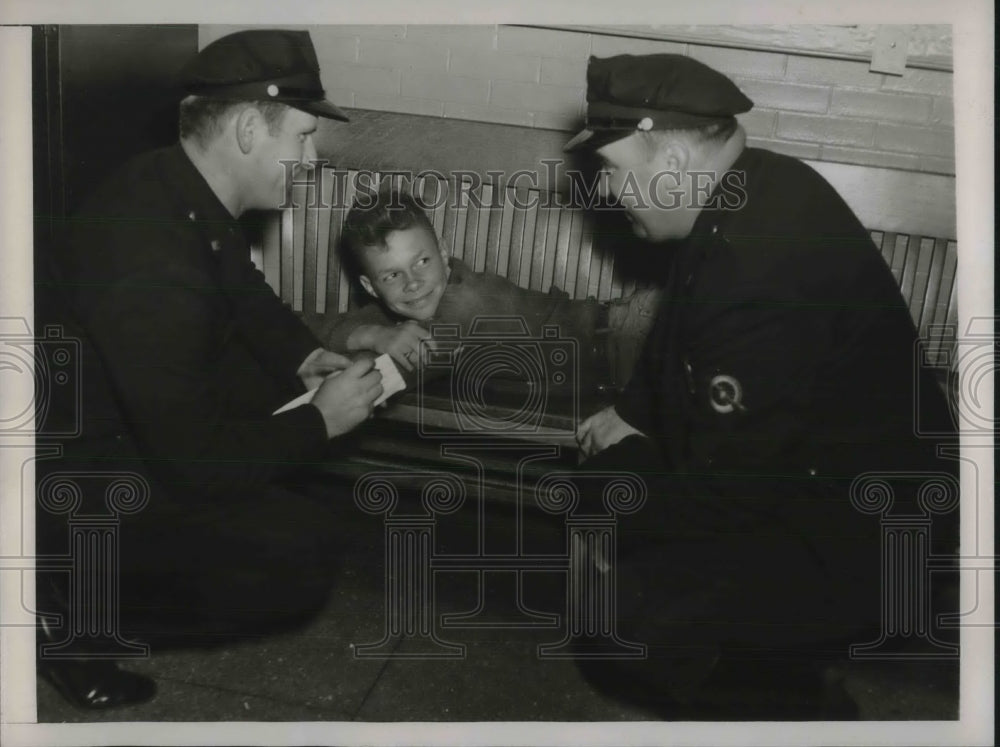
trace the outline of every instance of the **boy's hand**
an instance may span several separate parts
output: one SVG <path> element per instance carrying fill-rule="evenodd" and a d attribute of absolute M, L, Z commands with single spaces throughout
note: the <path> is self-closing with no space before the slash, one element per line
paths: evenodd
<path fill-rule="evenodd" d="M 422 349 L 434 349 L 436 344 L 433 340 L 431 334 L 415 321 L 409 320 L 393 327 L 374 327 L 371 332 L 371 346 L 376 352 L 387 354 L 400 366 L 407 371 L 412 371 L 422 364 L 421 355 Z"/>
<path fill-rule="evenodd" d="M 371 415 L 374 401 L 382 394 L 381 375 L 371 360 L 361 360 L 352 364 L 344 370 L 327 378 L 316 392 L 311 403 L 319 409 L 324 418 L 328 437 L 332 438 L 347 433 Z"/>

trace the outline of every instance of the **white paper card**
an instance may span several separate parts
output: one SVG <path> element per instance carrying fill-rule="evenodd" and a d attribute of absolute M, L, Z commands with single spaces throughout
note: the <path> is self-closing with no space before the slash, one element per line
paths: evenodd
<path fill-rule="evenodd" d="M 381 354 L 375 361 L 375 367 L 382 375 L 383 394 L 373 403 L 376 407 L 381 404 L 394 394 L 405 389 L 406 385 L 397 368 L 388 354 Z M 276 415 L 304 404 L 311 402 L 318 388 L 309 391 L 297 397 L 276 410 L 272 415 Z"/>

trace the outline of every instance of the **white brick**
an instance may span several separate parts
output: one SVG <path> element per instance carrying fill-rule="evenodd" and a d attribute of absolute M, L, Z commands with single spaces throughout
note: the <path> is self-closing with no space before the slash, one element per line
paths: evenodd
<path fill-rule="evenodd" d="M 321 27 L 320 31 L 311 31 L 313 41 L 321 71 L 325 71 L 328 67 L 340 64 L 357 62 L 359 42 L 358 37 L 329 33 L 329 27 Z M 341 27 L 332 27 L 338 31 Z"/>
<path fill-rule="evenodd" d="M 868 118 L 872 119 L 916 123 L 925 123 L 931 112 L 931 99 L 927 96 L 915 96 L 907 94 L 840 89 L 834 90 L 830 109 L 831 113 Z"/>
<path fill-rule="evenodd" d="M 830 100 L 830 88 L 826 86 L 815 86 L 776 81 L 768 81 L 745 78 L 739 78 L 735 81 L 745 95 L 754 102 L 755 107 L 792 111 L 827 112 Z"/>
<path fill-rule="evenodd" d="M 797 82 L 832 85 L 836 87 L 850 87 L 876 89 L 880 87 L 884 76 L 880 73 L 872 73 L 867 62 L 789 55 L 785 76 L 786 80 Z"/>
<path fill-rule="evenodd" d="M 406 26 L 402 25 L 378 24 L 365 25 L 357 24 L 352 24 L 341 27 L 347 30 L 351 33 L 363 38 L 389 40 L 399 40 L 403 39 L 406 33 Z"/>
<path fill-rule="evenodd" d="M 823 145 L 821 149 L 821 160 L 828 161 L 861 164 L 881 167 L 911 170 L 919 170 L 919 157 L 912 155 L 875 150 Z"/>
<path fill-rule="evenodd" d="M 778 116 L 776 134 L 779 139 L 810 141 L 826 145 L 842 145 L 871 146 L 874 137 L 875 123 L 867 121 L 825 116 L 781 112 Z"/>
<path fill-rule="evenodd" d="M 901 152 L 914 153 L 927 156 L 940 156 L 954 158 L 954 131 L 950 129 L 920 127 L 901 125 L 879 124 L 876 136 L 875 143 L 877 148 Z"/>
<path fill-rule="evenodd" d="M 737 115 L 737 119 L 747 132 L 748 136 L 763 137 L 770 137 L 774 135 L 775 124 L 777 116 L 776 112 L 758 108 L 756 107 L 748 112 Z"/>
<path fill-rule="evenodd" d="M 561 30 L 501 25 L 498 30 L 497 45 L 498 50 L 505 52 L 522 53 L 539 55 L 580 58 L 585 59 L 591 53 L 591 36 L 587 33 Z"/>
<path fill-rule="evenodd" d="M 530 126 L 534 123 L 532 113 L 526 111 L 488 106 L 481 106 L 451 102 L 445 102 L 443 117 L 513 125 Z"/>
<path fill-rule="evenodd" d="M 633 38 L 610 35 L 594 34 L 592 38 L 592 54 L 597 57 L 609 57 L 624 54 L 640 55 L 666 53 L 684 54 L 688 51 L 686 43 Z"/>
<path fill-rule="evenodd" d="M 907 68 L 902 76 L 886 75 L 882 88 L 886 90 L 902 91 L 945 96 L 953 96 L 953 74 L 949 72 L 933 70 L 919 70 Z"/>
<path fill-rule="evenodd" d="M 497 32 L 495 25 L 462 25 L 417 24 L 407 26 L 406 33 L 406 41 L 429 46 L 444 46 L 450 48 L 469 48 L 490 50 L 495 49 Z"/>
<path fill-rule="evenodd" d="M 541 61 L 540 78 L 540 83 L 586 88 L 586 64 L 578 60 L 570 60 L 563 58 L 553 58 L 543 57 Z"/>
<path fill-rule="evenodd" d="M 952 175 L 955 175 L 955 162 L 953 158 L 948 158 L 932 156 L 920 156 L 920 167 L 922 171 Z"/>
<path fill-rule="evenodd" d="M 741 75 L 752 78 L 779 79 L 785 75 L 786 55 L 782 53 L 763 52 L 697 45 L 691 44 L 688 49 L 691 57 L 728 76 Z"/>
<path fill-rule="evenodd" d="M 481 79 L 450 75 L 407 71 L 402 74 L 401 95 L 406 97 L 479 104 L 486 104 L 489 93 L 489 82 Z"/>
<path fill-rule="evenodd" d="M 349 108 L 354 106 L 354 92 L 347 88 L 333 87 L 325 87 L 326 98 L 341 108 L 345 107 Z"/>
<path fill-rule="evenodd" d="M 370 93 L 358 93 L 355 97 L 355 108 L 368 109 L 432 116 L 443 116 L 443 102 L 436 101 L 408 98 Z"/>
<path fill-rule="evenodd" d="M 785 141 L 768 138 L 750 137 L 748 135 L 747 144 L 751 147 L 760 148 L 791 156 L 798 158 L 815 159 L 819 158 L 820 148 L 818 144 Z"/>
<path fill-rule="evenodd" d="M 934 97 L 929 124 L 950 127 L 954 127 L 954 106 L 952 97 Z"/>
<path fill-rule="evenodd" d="M 576 112 L 556 113 L 539 111 L 534 113 L 534 127 L 541 129 L 559 130 L 569 133 L 578 131 L 582 128 L 583 122 L 582 117 Z"/>
<path fill-rule="evenodd" d="M 583 88 L 544 85 L 509 81 L 496 81 L 493 85 L 489 102 L 496 106 L 521 109 L 536 112 L 543 111 L 562 114 L 579 112 L 583 102 L 585 92 Z"/>
<path fill-rule="evenodd" d="M 329 83 L 341 88 L 347 88 L 359 93 L 398 94 L 399 90 L 400 73 L 396 70 L 382 67 L 372 67 L 361 65 L 354 65 L 350 66 L 342 66 L 334 72 Z"/>
<path fill-rule="evenodd" d="M 489 80 L 508 80 L 528 82 L 538 82 L 541 56 L 507 54 L 489 50 L 452 49 L 450 53 L 449 72 L 461 75 L 479 77 Z"/>
<path fill-rule="evenodd" d="M 414 69 L 435 72 L 445 72 L 447 63 L 447 49 L 442 47 L 434 47 L 402 42 L 362 38 L 360 45 L 359 60 L 364 64 L 374 65 L 402 70 Z"/>

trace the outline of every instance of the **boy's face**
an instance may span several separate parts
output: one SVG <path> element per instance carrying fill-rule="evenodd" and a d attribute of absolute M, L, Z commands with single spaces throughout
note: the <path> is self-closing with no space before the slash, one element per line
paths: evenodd
<path fill-rule="evenodd" d="M 408 229 L 393 231 L 386 236 L 385 247 L 367 247 L 362 252 L 361 262 L 363 273 L 359 280 L 368 293 L 378 299 L 393 312 L 401 316 L 420 321 L 426 321 L 433 318 L 447 283 L 449 272 L 446 253 L 439 248 L 435 235 L 422 226 L 414 226 Z"/>

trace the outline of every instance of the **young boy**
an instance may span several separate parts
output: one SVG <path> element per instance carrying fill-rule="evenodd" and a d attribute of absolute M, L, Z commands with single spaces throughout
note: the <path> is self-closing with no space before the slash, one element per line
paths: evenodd
<path fill-rule="evenodd" d="M 366 351 L 389 354 L 409 382 L 420 363 L 421 350 L 434 349 L 430 327 L 437 324 L 457 325 L 463 339 L 469 336 L 477 319 L 499 317 L 521 319 L 531 337 L 540 338 L 544 326 L 558 326 L 560 339 L 576 339 L 581 369 L 575 379 L 588 389 L 623 386 L 655 311 L 658 292 L 645 290 L 624 301 L 602 304 L 593 299 L 571 300 L 565 292 L 553 286 L 548 293 L 525 289 L 498 275 L 473 271 L 465 262 L 442 249 L 429 219 L 410 195 L 396 191 L 385 191 L 363 206 L 356 204 L 345 219 L 342 241 L 345 265 L 356 272 L 363 289 L 377 301 L 345 314 L 305 320 L 330 349 L 349 352 Z M 474 328 L 477 336 L 512 329 L 508 323 L 480 321 Z"/>

